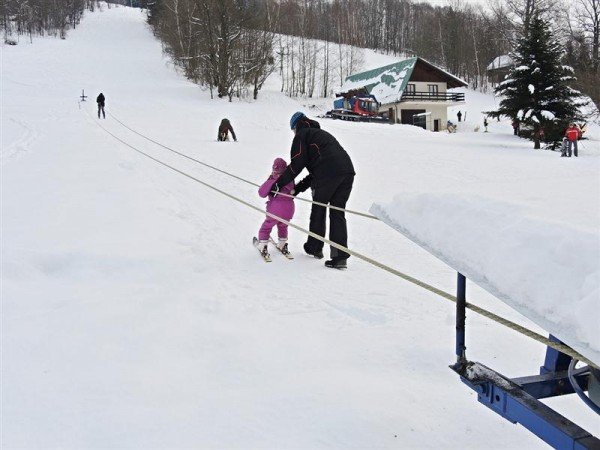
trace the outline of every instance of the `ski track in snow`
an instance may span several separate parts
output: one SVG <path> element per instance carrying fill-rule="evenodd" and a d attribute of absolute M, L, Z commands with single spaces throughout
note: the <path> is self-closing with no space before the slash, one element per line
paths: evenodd
<path fill-rule="evenodd" d="M 324 270 L 322 262 L 302 254 L 303 234 L 290 229 L 291 262 L 273 251 L 273 262 L 265 265 L 250 244 L 264 217 L 152 161 L 114 140 L 97 126 L 95 96 L 102 91 L 107 98 L 107 109 L 134 129 L 189 155 L 257 183 L 265 181 L 275 156 L 289 157 L 289 116 L 298 109 L 314 115 L 327 110 L 331 100 L 290 99 L 279 93 L 280 81 L 272 75 L 257 100 L 211 101 L 208 93 L 177 75 L 137 10 L 113 7 L 91 14 L 64 40 L 45 38 L 3 49 L 3 126 L 2 177 L 2 441 L 5 448 L 370 448 L 546 448 L 536 437 L 487 410 L 447 367 L 454 359 L 454 313 L 452 304 L 353 258 L 347 271 Z M 374 201 L 386 201 L 401 192 L 449 192 L 483 195 L 520 206 L 533 216 L 596 231 L 600 220 L 599 141 L 586 141 L 581 158 L 566 161 L 549 152 L 532 152 L 530 143 L 511 136 L 510 123 L 490 121 L 490 133 L 472 132 L 495 99 L 467 90 L 468 105 L 449 109 L 469 112 L 455 135 L 435 134 L 410 127 L 321 121 L 351 154 L 358 172 L 348 208 L 366 212 Z M 450 293 L 455 290 L 455 272 L 381 223 L 349 215 L 349 246 Z M 467 320 L 468 355 L 510 376 L 535 374 L 545 355 L 543 347 L 470 313 Z M 128 143 L 181 170 L 260 207 L 265 206 L 256 189 L 173 154 L 128 131 L 108 116 L 99 123 Z M 473 284 L 468 284 L 468 300 L 543 333 L 538 327 Z M 592 431 L 599 423 L 573 397 L 556 401 L 566 415 Z M 216 128 L 223 117 L 230 118 L 240 141 L 215 143 Z M 310 206 L 296 201 L 295 224 L 308 225 Z M 379 62 L 388 57 L 368 53 L 368 59 Z M 84 87 L 89 101 L 76 102 Z M 600 135 L 593 125 L 589 136 Z"/>
<path fill-rule="evenodd" d="M 28 150 L 39 136 L 39 134 L 28 122 L 14 118 L 9 118 L 9 121 L 15 124 L 23 130 L 22 134 L 15 140 L 4 146 L 0 155 L 0 164 L 3 165 L 14 158 L 19 156 L 20 153 L 28 151 Z"/>

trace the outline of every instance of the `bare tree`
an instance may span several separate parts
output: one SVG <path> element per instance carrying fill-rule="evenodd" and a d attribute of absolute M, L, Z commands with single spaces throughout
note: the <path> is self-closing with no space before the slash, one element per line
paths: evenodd
<path fill-rule="evenodd" d="M 576 17 L 580 28 L 584 34 L 586 38 L 591 44 L 591 56 L 593 72 L 598 74 L 600 66 L 599 52 L 600 40 L 600 0 L 578 0 Z"/>

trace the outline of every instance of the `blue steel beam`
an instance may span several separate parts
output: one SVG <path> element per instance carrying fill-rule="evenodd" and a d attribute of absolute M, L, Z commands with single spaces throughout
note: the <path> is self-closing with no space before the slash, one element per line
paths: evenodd
<path fill-rule="evenodd" d="M 459 366 L 467 362 L 466 356 L 465 333 L 466 303 L 466 277 L 460 273 L 457 273 L 457 291 L 456 314 L 456 332 L 455 351 L 457 358 L 456 366 Z"/>
<path fill-rule="evenodd" d="M 526 392 L 513 381 L 485 366 L 476 362 L 468 362 L 459 370 L 451 366 L 460 376 L 462 381 L 478 393 L 478 400 L 489 408 L 513 423 L 519 423 L 550 445 L 555 448 L 562 449 L 587 450 L 600 450 L 600 440 L 544 404 Z"/>
<path fill-rule="evenodd" d="M 540 374 L 542 375 L 548 373 L 563 371 L 567 370 L 572 358 L 569 356 L 551 347 L 547 347 L 545 361 L 544 366 L 540 367 Z M 563 342 L 558 339 L 552 335 L 548 336 L 551 341 L 562 344 Z"/>
<path fill-rule="evenodd" d="M 543 375 L 539 375 L 522 377 L 512 379 L 513 382 L 518 385 L 526 392 L 535 398 L 539 399 L 574 393 L 574 390 L 568 379 L 567 371 L 552 373 L 547 373 Z M 588 382 L 591 375 L 583 373 L 587 368 L 584 368 L 574 375 L 583 390 L 587 390 Z"/>

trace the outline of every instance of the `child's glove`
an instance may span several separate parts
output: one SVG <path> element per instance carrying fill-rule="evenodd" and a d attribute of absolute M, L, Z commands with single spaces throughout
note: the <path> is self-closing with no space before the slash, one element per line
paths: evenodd
<path fill-rule="evenodd" d="M 278 184 L 276 183 L 274 183 L 271 188 L 271 193 L 274 199 L 279 193 L 280 189 L 280 188 Z"/>

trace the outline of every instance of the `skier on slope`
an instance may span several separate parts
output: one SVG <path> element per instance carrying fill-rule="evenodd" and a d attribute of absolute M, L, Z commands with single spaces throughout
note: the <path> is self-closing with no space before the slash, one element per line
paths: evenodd
<path fill-rule="evenodd" d="M 280 195 L 275 196 L 271 191 L 276 181 L 286 169 L 287 163 L 281 158 L 276 158 L 273 163 L 272 172 L 268 179 L 261 185 L 258 191 L 260 197 L 264 198 L 268 196 L 266 211 L 288 221 L 292 219 L 295 210 L 294 199 L 291 197 Z M 264 221 L 259 230 L 258 237 L 259 240 L 258 245 L 259 250 L 264 257 L 268 256 L 268 251 L 267 247 L 272 228 L 276 225 L 278 230 L 278 242 L 277 246 L 284 255 L 289 255 L 288 244 L 288 225 L 273 218 L 267 216 Z M 292 195 L 294 194 L 294 184 L 292 180 L 277 192 Z"/>
<path fill-rule="evenodd" d="M 352 189 L 355 172 L 352 162 L 348 154 L 335 138 L 329 133 L 321 129 L 319 123 L 310 119 L 300 112 L 295 112 L 290 121 L 290 126 L 295 134 L 291 149 L 291 162 L 285 171 L 277 180 L 272 189 L 275 192 L 290 183 L 305 167 L 310 174 L 298 184 L 296 191 L 297 194 L 310 185 L 313 193 L 313 200 L 341 208 L 345 208 Z M 346 220 L 343 211 L 330 209 L 329 213 L 330 219 L 329 236 L 332 241 L 347 248 L 347 233 Z M 310 231 L 321 236 L 325 236 L 326 224 L 326 208 L 313 204 L 310 219 Z M 331 246 L 331 260 L 326 261 L 325 266 L 339 269 L 346 268 L 349 254 Z M 323 258 L 323 242 L 309 235 L 304 247 L 305 252 L 319 259 Z"/>
<path fill-rule="evenodd" d="M 97 98 L 98 110 L 98 117 L 100 120 L 101 112 L 103 117 L 105 120 L 105 109 L 104 111 L 105 105 L 105 96 L 101 93 L 100 93 Z"/>
<path fill-rule="evenodd" d="M 237 139 L 234 131 L 229 120 L 227 118 L 223 118 L 221 122 L 218 129 L 218 141 L 224 141 L 228 140 L 228 134 L 230 131 L 235 142 Z"/>

